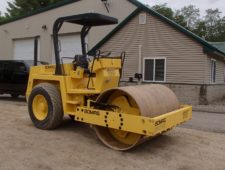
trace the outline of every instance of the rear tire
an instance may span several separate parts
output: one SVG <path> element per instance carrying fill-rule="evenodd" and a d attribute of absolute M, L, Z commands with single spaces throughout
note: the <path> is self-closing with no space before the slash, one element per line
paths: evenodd
<path fill-rule="evenodd" d="M 48 83 L 42 83 L 33 88 L 28 100 L 28 108 L 30 117 L 33 123 L 37 128 L 45 130 L 49 130 L 54 129 L 61 125 L 61 124 L 63 120 L 63 110 L 60 92 L 59 91 L 55 85 Z"/>

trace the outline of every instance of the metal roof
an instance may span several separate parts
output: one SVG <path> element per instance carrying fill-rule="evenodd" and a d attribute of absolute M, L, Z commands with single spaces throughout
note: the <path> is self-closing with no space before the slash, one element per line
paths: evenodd
<path fill-rule="evenodd" d="M 225 42 L 210 42 L 210 44 L 211 44 L 225 53 Z"/>
<path fill-rule="evenodd" d="M 22 19 L 38 14 L 51 10 L 57 8 L 62 7 L 62 6 L 70 4 L 76 2 L 81 1 L 79 0 L 62 0 L 58 2 L 43 8 L 41 8 L 31 12 L 28 12 L 27 14 L 17 17 L 5 20 L 1 22 L 0 21 L 0 25 L 8 24 L 9 23 Z"/>

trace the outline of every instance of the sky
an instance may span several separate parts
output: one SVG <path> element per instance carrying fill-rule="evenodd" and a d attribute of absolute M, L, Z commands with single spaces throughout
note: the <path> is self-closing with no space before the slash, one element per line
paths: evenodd
<path fill-rule="evenodd" d="M 174 10 L 182 8 L 183 6 L 190 5 L 190 4 L 194 5 L 199 8 L 200 8 L 202 16 L 203 14 L 204 16 L 204 11 L 209 8 L 219 8 L 219 9 L 225 16 L 225 0 L 138 0 L 140 1 L 151 6 L 158 4 L 160 4 L 167 3 L 169 7 L 173 8 Z M 7 1 L 11 1 L 12 2 L 14 0 L 0 0 L 0 10 L 3 14 L 4 13 L 7 6 Z"/>
<path fill-rule="evenodd" d="M 205 10 L 211 8 L 215 9 L 218 8 L 225 16 L 225 0 L 138 0 L 140 1 L 151 6 L 155 5 L 156 4 L 162 4 L 167 3 L 168 6 L 175 10 L 177 9 L 181 9 L 184 6 L 191 5 L 189 4 L 194 5 L 200 9 L 202 15 L 206 14 L 205 13 Z"/>

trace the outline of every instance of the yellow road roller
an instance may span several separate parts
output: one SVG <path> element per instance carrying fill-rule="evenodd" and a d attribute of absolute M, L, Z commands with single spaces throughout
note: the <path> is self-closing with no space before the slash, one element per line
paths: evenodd
<path fill-rule="evenodd" d="M 55 57 L 55 65 L 36 66 L 31 68 L 26 95 L 28 103 L 28 108 L 30 117 L 33 123 L 38 129 L 49 130 L 57 128 L 62 123 L 64 115 L 68 115 L 76 121 L 90 124 L 93 128 L 101 141 L 107 146 L 113 149 L 123 151 L 128 150 L 149 139 L 165 132 L 180 124 L 189 120 L 192 116 L 192 106 L 180 105 L 176 96 L 171 90 L 164 86 L 160 85 L 143 85 L 123 87 L 119 87 L 120 80 L 125 56 L 125 52 L 113 57 L 110 52 L 105 52 L 97 51 L 95 55 L 91 58 L 87 53 L 85 38 L 90 30 L 92 26 L 102 26 L 106 25 L 117 24 L 118 20 L 115 18 L 96 13 L 87 13 L 83 14 L 58 18 L 55 22 L 53 28 L 53 34 Z M 82 26 L 81 37 L 82 54 L 76 56 L 72 58 L 64 56 L 60 56 L 60 44 L 58 38 L 58 34 L 64 22 L 74 24 L 78 24 Z M 71 63 L 64 63 L 65 59 L 71 59 Z"/>

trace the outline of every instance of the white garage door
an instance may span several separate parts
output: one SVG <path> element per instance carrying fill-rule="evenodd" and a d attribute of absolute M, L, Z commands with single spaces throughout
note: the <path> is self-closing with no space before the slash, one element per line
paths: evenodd
<path fill-rule="evenodd" d="M 14 57 L 13 55 L 14 60 L 34 60 L 34 38 L 31 38 L 27 39 L 22 39 L 14 40 Z M 38 40 L 38 58 L 40 58 L 40 43 L 39 43 L 40 41 Z"/>
<path fill-rule="evenodd" d="M 69 35 L 60 35 L 59 37 L 59 41 L 61 48 L 60 56 L 61 58 L 64 57 L 73 57 L 77 54 L 82 54 L 81 43 L 80 36 L 79 34 L 73 35 L 75 34 L 71 35 L 71 34 Z M 55 63 L 55 57 L 54 48 L 52 48 L 53 50 L 52 55 L 53 53 L 52 59 L 53 57 L 53 63 Z M 71 62 L 71 60 L 63 59 L 63 61 L 64 63 L 69 62 Z"/>

